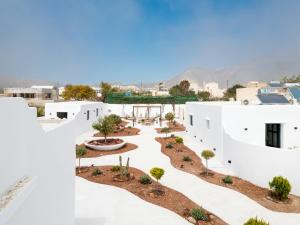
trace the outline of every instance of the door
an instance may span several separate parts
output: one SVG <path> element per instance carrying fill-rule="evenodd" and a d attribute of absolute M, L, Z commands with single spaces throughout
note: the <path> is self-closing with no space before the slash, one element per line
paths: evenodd
<path fill-rule="evenodd" d="M 266 124 L 266 146 L 274 147 L 279 148 L 281 147 L 281 124 Z"/>

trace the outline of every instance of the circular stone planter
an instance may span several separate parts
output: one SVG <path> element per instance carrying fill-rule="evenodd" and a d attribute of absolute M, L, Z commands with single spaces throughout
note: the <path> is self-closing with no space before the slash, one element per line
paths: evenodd
<path fill-rule="evenodd" d="M 108 141 L 115 140 L 122 141 L 119 143 L 115 143 L 117 144 L 110 143 L 106 144 L 102 143 L 102 141 L 104 142 L 104 139 L 95 139 L 97 140 L 92 140 L 84 142 L 85 146 L 86 146 L 92 149 L 97 150 L 105 150 L 103 151 L 116 150 L 122 148 L 126 143 L 126 142 L 120 139 L 107 139 Z M 101 142 L 101 143 L 101 144 L 94 143 L 96 142 Z"/>

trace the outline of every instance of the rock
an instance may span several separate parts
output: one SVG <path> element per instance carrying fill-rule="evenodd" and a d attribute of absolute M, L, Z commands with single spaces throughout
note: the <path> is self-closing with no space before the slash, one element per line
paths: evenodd
<path fill-rule="evenodd" d="M 150 194 L 149 192 L 149 195 L 151 198 L 155 198 L 155 194 L 151 192 Z"/>
<path fill-rule="evenodd" d="M 182 164 L 181 163 L 180 168 L 184 168 L 184 165 Z"/>
<path fill-rule="evenodd" d="M 131 181 L 132 180 L 136 178 L 135 177 L 133 173 L 130 173 L 129 177 Z"/>
<path fill-rule="evenodd" d="M 192 217 L 190 216 L 186 219 L 191 223 L 196 224 L 198 222 Z"/>
<path fill-rule="evenodd" d="M 211 214 L 208 216 L 210 220 L 213 220 L 217 217 L 215 215 Z"/>

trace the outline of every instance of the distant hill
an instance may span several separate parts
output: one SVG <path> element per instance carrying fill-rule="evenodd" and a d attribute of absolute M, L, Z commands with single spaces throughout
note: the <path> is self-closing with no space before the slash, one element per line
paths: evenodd
<path fill-rule="evenodd" d="M 221 87 L 226 88 L 227 82 L 228 80 L 230 86 L 238 83 L 242 84 L 246 83 L 250 81 L 263 81 L 267 82 L 273 80 L 279 80 L 285 76 L 288 76 L 300 74 L 300 64 L 296 63 L 287 62 L 281 61 L 273 62 L 275 61 L 254 61 L 249 63 L 228 68 L 216 70 L 203 69 L 199 68 L 192 68 L 185 71 L 179 74 L 173 78 L 165 81 L 167 88 L 179 83 L 182 80 L 187 80 L 191 82 L 191 87 L 197 89 L 197 87 L 202 87 L 203 81 L 208 82 L 214 81 L 219 83 Z"/>
<path fill-rule="evenodd" d="M 51 81 L 36 80 L 30 79 L 20 78 L 9 76 L 4 76 L 0 75 L 0 88 L 15 87 L 30 87 L 33 85 L 59 85 L 57 82 Z"/>

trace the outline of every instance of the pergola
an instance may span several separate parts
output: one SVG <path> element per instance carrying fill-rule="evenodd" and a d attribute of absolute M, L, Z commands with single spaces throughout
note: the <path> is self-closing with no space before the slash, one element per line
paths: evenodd
<path fill-rule="evenodd" d="M 161 127 L 162 117 L 162 105 L 133 105 L 133 109 L 132 114 L 134 119 L 133 120 L 133 125 L 134 127 L 135 117 L 135 109 L 138 108 L 136 109 L 142 108 L 146 108 L 147 112 L 147 119 L 149 119 L 150 111 L 151 108 L 159 108 L 160 112 L 159 117 L 160 125 Z"/>

